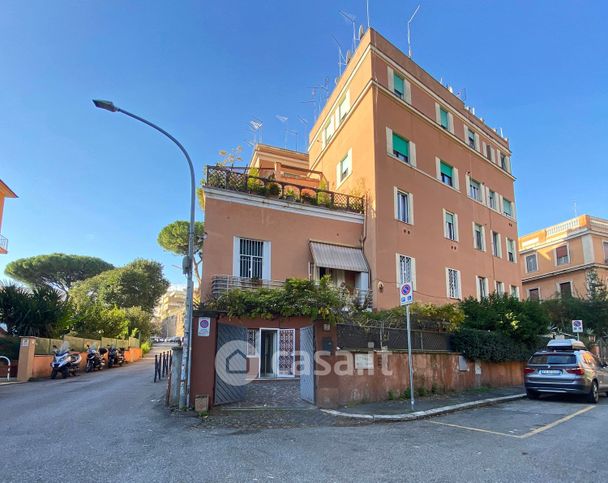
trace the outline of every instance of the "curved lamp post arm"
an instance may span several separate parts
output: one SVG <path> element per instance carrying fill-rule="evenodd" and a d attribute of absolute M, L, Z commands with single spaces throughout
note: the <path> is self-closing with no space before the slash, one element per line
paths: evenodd
<path fill-rule="evenodd" d="M 184 271 L 187 277 L 186 310 L 184 325 L 184 339 L 181 368 L 179 405 L 180 409 L 186 408 L 189 404 L 190 373 L 191 355 L 191 338 L 192 322 L 193 300 L 193 271 L 194 249 L 195 221 L 195 194 L 196 190 L 194 168 L 190 156 L 182 144 L 171 134 L 155 124 L 141 117 L 116 106 L 111 101 L 101 100 L 93 100 L 94 105 L 98 108 L 107 110 L 111 112 L 120 112 L 151 127 L 164 135 L 176 144 L 185 157 L 188 163 L 190 172 L 191 189 L 190 218 L 189 222 L 187 263 Z"/>

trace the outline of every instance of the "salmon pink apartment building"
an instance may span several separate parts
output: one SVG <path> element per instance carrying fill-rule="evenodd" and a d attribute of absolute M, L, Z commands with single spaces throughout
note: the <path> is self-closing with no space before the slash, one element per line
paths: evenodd
<path fill-rule="evenodd" d="M 587 275 L 591 270 L 595 270 L 600 280 L 606 283 L 608 279 L 608 220 L 587 215 L 583 215 L 523 236 L 519 238 L 520 263 L 524 295 L 530 299 L 537 300 L 568 296 L 584 297 L 588 296 L 587 285 Z"/>
<path fill-rule="evenodd" d="M 518 262 L 516 212 L 509 142 L 466 107 L 463 101 L 371 28 L 365 33 L 310 132 L 307 154 L 258 144 L 247 168 L 208 166 L 205 187 L 205 228 L 207 235 L 203 251 L 204 276 L 201 290 L 203 301 L 233 287 L 280 286 L 286 278 L 319 279 L 327 274 L 337 284 L 346 287 L 360 303 L 380 309 L 398 306 L 400 283 L 412 281 L 416 300 L 436 304 L 452 302 L 468 296 L 482 297 L 494 291 L 520 296 L 521 277 Z"/>

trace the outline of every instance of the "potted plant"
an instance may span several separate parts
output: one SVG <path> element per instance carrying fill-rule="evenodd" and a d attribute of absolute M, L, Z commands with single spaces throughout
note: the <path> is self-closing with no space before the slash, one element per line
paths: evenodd
<path fill-rule="evenodd" d="M 294 201 L 295 199 L 295 193 L 293 189 L 291 188 L 286 188 L 284 191 L 284 195 L 287 200 L 290 201 Z"/>
<path fill-rule="evenodd" d="M 281 189 L 279 184 L 277 183 L 272 183 L 268 186 L 267 191 L 268 195 L 273 197 L 277 197 L 280 195 Z"/>

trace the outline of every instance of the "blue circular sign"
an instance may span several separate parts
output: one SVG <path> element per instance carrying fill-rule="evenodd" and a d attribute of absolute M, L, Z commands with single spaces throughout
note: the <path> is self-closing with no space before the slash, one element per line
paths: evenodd
<path fill-rule="evenodd" d="M 408 296 L 411 292 L 412 289 L 411 284 L 407 283 L 406 283 L 401 286 L 401 295 L 406 296 Z"/>

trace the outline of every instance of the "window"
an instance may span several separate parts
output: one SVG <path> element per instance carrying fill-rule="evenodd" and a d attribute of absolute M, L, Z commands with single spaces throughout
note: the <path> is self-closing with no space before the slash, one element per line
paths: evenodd
<path fill-rule="evenodd" d="M 324 139 L 325 143 L 328 143 L 334 133 L 334 128 L 333 115 L 327 123 L 324 129 Z"/>
<path fill-rule="evenodd" d="M 444 236 L 450 240 L 457 241 L 458 237 L 457 228 L 457 216 L 453 213 L 444 211 L 444 232 L 445 230 Z"/>
<path fill-rule="evenodd" d="M 351 174 L 352 170 L 352 161 L 351 152 L 349 149 L 349 153 L 338 163 L 336 176 L 337 182 L 337 186 L 344 182 L 345 179 Z"/>
<path fill-rule="evenodd" d="M 508 171 L 508 161 L 506 155 L 502 153 L 500 153 L 500 165 L 503 170 Z"/>
<path fill-rule="evenodd" d="M 483 226 L 476 223 L 473 224 L 474 246 L 475 249 L 485 251 L 485 240 L 484 231 L 485 231 Z"/>
<path fill-rule="evenodd" d="M 556 265 L 560 265 L 569 263 L 569 256 L 568 249 L 567 245 L 562 245 L 564 246 L 557 247 L 555 251 L 556 259 Z"/>
<path fill-rule="evenodd" d="M 444 129 L 449 130 L 449 116 L 447 110 L 444 109 L 440 107 L 439 110 L 439 115 L 440 119 L 439 120 L 440 124 Z"/>
<path fill-rule="evenodd" d="M 486 151 L 485 154 L 488 160 L 492 160 L 492 150 L 491 145 L 488 144 L 484 147 L 486 147 Z"/>
<path fill-rule="evenodd" d="M 240 277 L 262 279 L 263 277 L 263 262 L 264 242 L 255 240 L 245 239 L 239 239 L 240 245 L 240 268 L 239 275 Z"/>
<path fill-rule="evenodd" d="M 528 290 L 528 299 L 530 300 L 539 301 L 540 299 L 540 289 L 538 288 L 533 288 Z"/>
<path fill-rule="evenodd" d="M 454 168 L 450 165 L 440 160 L 440 178 L 443 183 L 451 187 L 454 187 Z"/>
<path fill-rule="evenodd" d="M 340 121 L 345 117 L 348 112 L 350 108 L 350 104 L 349 93 L 347 93 L 345 97 L 342 100 L 339 105 L 338 112 L 338 116 Z"/>
<path fill-rule="evenodd" d="M 502 296 L 503 295 L 505 294 L 505 289 L 504 282 L 498 281 L 496 281 L 495 284 L 496 284 L 496 288 L 495 290 L 497 294 Z"/>
<path fill-rule="evenodd" d="M 392 154 L 404 162 L 409 163 L 409 141 L 394 133 L 393 132 L 392 140 L 393 150 Z"/>
<path fill-rule="evenodd" d="M 393 73 L 393 91 L 396 96 L 402 99 L 406 98 L 405 97 L 405 85 L 404 80 L 402 77 L 395 73 Z"/>
<path fill-rule="evenodd" d="M 481 184 L 477 181 L 473 179 L 469 179 L 469 196 L 474 199 L 481 202 L 482 200 Z"/>
<path fill-rule="evenodd" d="M 448 298 L 455 299 L 461 299 L 460 277 L 460 273 L 458 270 L 447 268 L 446 272 L 447 292 Z"/>
<path fill-rule="evenodd" d="M 502 257 L 501 244 L 500 234 L 496 232 L 492 231 L 492 252 L 493 256 L 500 257 Z"/>
<path fill-rule="evenodd" d="M 477 285 L 478 299 L 482 299 L 487 297 L 488 295 L 488 282 L 486 277 L 477 276 Z"/>
<path fill-rule="evenodd" d="M 503 214 L 509 217 L 513 217 L 513 205 L 511 201 L 505 198 L 503 198 Z"/>
<path fill-rule="evenodd" d="M 415 260 L 411 257 L 403 255 L 397 255 L 397 272 L 398 276 L 397 281 L 399 285 L 408 282 L 413 284 L 411 285 L 415 285 Z"/>
<path fill-rule="evenodd" d="M 511 285 L 510 288 L 510 293 L 511 297 L 513 297 L 519 299 L 519 287 L 517 286 Z"/>
<path fill-rule="evenodd" d="M 507 258 L 509 262 L 515 262 L 515 245 L 514 240 L 507 238 L 506 240 Z"/>
<path fill-rule="evenodd" d="M 604 241 L 603 244 L 603 249 L 604 263 L 608 263 L 608 242 Z"/>
<path fill-rule="evenodd" d="M 247 329 L 247 339 L 248 343 L 247 348 L 247 356 L 250 357 L 254 357 L 256 356 L 256 352 L 258 331 L 257 329 Z"/>
<path fill-rule="evenodd" d="M 564 282 L 559 284 L 560 297 L 564 298 L 568 298 L 572 297 L 572 291 L 571 282 Z"/>
<path fill-rule="evenodd" d="M 530 254 L 532 255 L 528 255 L 525 257 L 526 265 L 526 269 L 527 273 L 536 272 L 538 269 L 537 262 L 537 258 L 536 254 Z"/>
<path fill-rule="evenodd" d="M 496 210 L 497 210 L 497 193 L 491 190 L 488 190 L 488 205 L 491 209 Z"/>
<path fill-rule="evenodd" d="M 476 143 L 476 134 L 471 129 L 467 127 L 466 129 L 467 133 L 467 142 L 470 147 L 474 149 L 476 149 L 477 144 Z"/>
<path fill-rule="evenodd" d="M 413 224 L 412 207 L 412 195 L 408 193 L 397 190 L 396 191 L 395 201 L 396 205 L 395 210 L 395 215 L 396 219 L 405 223 Z"/>

